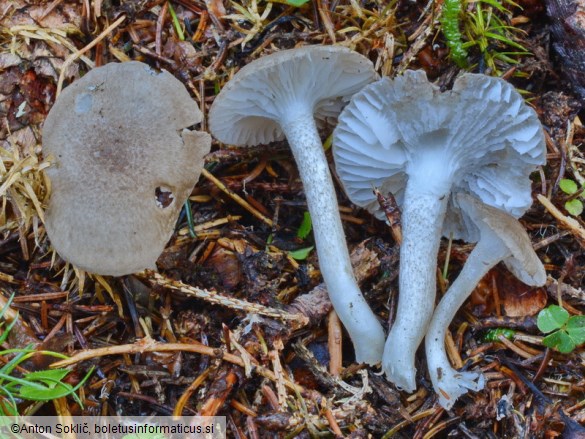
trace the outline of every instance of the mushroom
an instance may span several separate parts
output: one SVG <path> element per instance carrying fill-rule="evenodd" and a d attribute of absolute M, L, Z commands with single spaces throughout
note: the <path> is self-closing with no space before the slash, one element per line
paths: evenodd
<path fill-rule="evenodd" d="M 181 208 L 197 181 L 203 165 L 203 156 L 210 150 L 211 140 L 209 134 L 186 129 L 202 121 L 202 114 L 182 84 L 168 72 L 156 72 L 141 62 L 127 62 L 120 64 L 113 63 L 92 70 L 61 93 L 46 119 L 43 130 L 43 151 L 45 156 L 52 155 L 55 164 L 46 170 L 52 185 L 45 226 L 53 247 L 65 260 L 84 270 L 98 274 L 119 276 L 154 267 L 156 260 L 171 236 Z"/>
<path fill-rule="evenodd" d="M 529 174 L 545 161 L 545 144 L 541 126 L 535 112 L 523 102 L 522 97 L 504 80 L 476 74 L 463 74 L 455 82 L 452 90 L 443 92 L 429 82 L 423 71 L 407 71 L 404 75 L 393 80 L 385 78 L 366 87 L 354 96 L 341 114 L 334 135 L 334 155 L 337 171 L 347 193 L 353 202 L 372 211 L 382 220 L 383 215 L 371 187 L 377 187 L 384 194 L 392 192 L 402 210 L 403 240 L 400 253 L 399 296 L 397 315 L 386 342 L 382 366 L 389 380 L 410 393 L 416 389 L 414 359 L 416 350 L 425 334 L 434 306 L 437 257 L 441 234 L 458 238 L 461 234 L 458 209 L 450 203 L 453 194 L 460 192 L 472 193 L 487 204 L 499 208 L 518 218 L 532 204 Z"/>
<path fill-rule="evenodd" d="M 543 266 L 532 247 L 530 238 L 518 220 L 501 210 L 484 204 L 470 195 L 458 194 L 456 201 L 463 214 L 464 225 L 470 231 L 468 241 L 478 241 L 457 278 L 441 300 L 433 314 L 425 340 L 428 368 L 434 388 L 439 397 L 439 403 L 446 409 L 450 409 L 459 396 L 470 390 L 476 391 L 483 388 L 484 380 L 480 373 L 472 372 L 459 372 L 451 367 L 445 349 L 445 335 L 449 325 L 457 311 L 487 272 L 502 260 L 518 279 L 530 286 L 543 286 L 546 281 L 546 274 Z"/>
<path fill-rule="evenodd" d="M 287 139 L 297 164 L 311 215 L 320 268 L 333 305 L 354 343 L 357 361 L 373 364 L 380 361 L 384 344 L 384 333 L 382 327 L 368 306 L 357 285 L 352 270 L 339 213 L 336 195 L 315 119 L 319 120 L 336 117 L 350 96 L 377 78 L 371 62 L 361 55 L 346 48 L 334 46 L 308 46 L 295 49 L 280 51 L 252 62 L 241 69 L 217 96 L 210 110 L 209 121 L 211 133 L 221 142 L 240 146 L 262 144 Z"/>

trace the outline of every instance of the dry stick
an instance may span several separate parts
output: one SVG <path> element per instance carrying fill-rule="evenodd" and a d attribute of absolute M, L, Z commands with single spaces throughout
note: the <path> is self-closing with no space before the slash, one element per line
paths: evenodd
<path fill-rule="evenodd" d="M 238 380 L 239 379 L 231 367 L 227 372 L 225 379 L 221 376 L 222 388 L 218 393 L 213 394 L 210 398 L 205 401 L 199 410 L 199 415 L 207 417 L 210 416 L 215 416 L 219 410 L 224 404 L 227 398 L 232 391 Z"/>
<path fill-rule="evenodd" d="M 33 294 L 29 295 L 16 297 L 13 299 L 13 303 L 30 302 L 36 302 L 52 300 L 60 299 L 68 296 L 70 292 L 64 291 L 59 291 L 61 292 L 47 293 Z"/>
<path fill-rule="evenodd" d="M 457 423 L 458 425 L 461 421 L 461 418 L 457 416 L 446 420 L 436 425 L 427 431 L 427 432 L 423 437 L 423 439 L 429 439 L 433 437 L 438 433 L 451 425 Z"/>
<path fill-rule="evenodd" d="M 162 53 L 162 32 L 164 25 L 165 20 L 168 10 L 169 2 L 164 2 L 164 3 L 160 11 L 156 22 L 155 45 L 155 50 L 156 54 L 160 56 Z"/>
<path fill-rule="evenodd" d="M 331 310 L 328 316 L 328 349 L 330 358 L 329 369 L 330 374 L 335 377 L 339 377 L 342 369 L 342 334 L 341 323 L 335 311 Z"/>
<path fill-rule="evenodd" d="M 172 352 L 179 351 L 196 353 L 213 357 L 219 357 L 228 362 L 241 367 L 245 367 L 244 360 L 240 357 L 236 355 L 223 352 L 220 349 L 207 346 L 199 343 L 195 344 L 179 343 L 161 343 L 147 337 L 132 344 L 121 345 L 82 351 L 67 359 L 50 364 L 50 368 L 60 368 L 69 366 L 79 362 L 86 361 L 96 358 L 110 355 L 133 354 L 139 354 L 151 352 Z M 255 365 L 254 370 L 260 375 L 272 381 L 276 382 L 277 378 L 273 372 L 269 369 L 260 365 Z M 287 388 L 296 392 L 303 392 L 303 388 L 287 379 L 283 378 L 284 383 Z"/>
<path fill-rule="evenodd" d="M 42 12 L 41 16 L 36 19 L 37 22 L 41 21 L 49 15 L 63 0 L 55 0 Z"/>
<path fill-rule="evenodd" d="M 445 338 L 445 344 L 447 349 L 447 353 L 449 358 L 455 369 L 461 369 L 464 365 L 452 335 L 450 331 L 447 331 Z"/>
<path fill-rule="evenodd" d="M 230 400 L 230 406 L 240 412 L 248 416 L 253 417 L 257 417 L 258 415 L 256 412 L 242 403 L 235 399 Z"/>
<path fill-rule="evenodd" d="M 173 416 L 181 416 L 184 408 L 192 395 L 197 389 L 206 379 L 210 372 L 210 368 L 207 368 L 195 379 L 187 389 L 181 396 L 177 402 L 173 411 Z"/>
<path fill-rule="evenodd" d="M 337 438 L 343 438 L 345 437 L 342 432 L 330 408 L 328 406 L 325 410 L 325 415 L 331 429 Z"/>
<path fill-rule="evenodd" d="M 582 247 L 585 247 L 585 230 L 575 219 L 565 216 L 557 207 L 552 204 L 552 202 L 542 195 L 538 194 L 537 198 L 539 201 L 553 217 L 555 217 L 563 227 L 567 229 L 571 232 Z"/>
<path fill-rule="evenodd" d="M 167 278 L 160 274 L 147 270 L 144 272 L 136 274 L 153 285 L 157 285 L 175 291 L 179 291 L 187 295 L 201 299 L 211 303 L 229 307 L 227 308 L 238 309 L 250 313 L 258 314 L 273 318 L 292 322 L 294 328 L 298 329 L 308 323 L 308 318 L 300 314 L 294 314 L 278 309 L 269 307 L 259 304 L 251 303 L 240 299 L 224 296 L 216 292 L 202 289 L 185 284 L 179 281 L 175 281 Z"/>
<path fill-rule="evenodd" d="M 238 204 L 264 223 L 271 227 L 273 226 L 273 222 L 252 206 L 245 200 L 235 193 L 226 187 L 223 183 L 204 168 L 202 171 L 202 175 L 209 180 L 215 185 L 223 192 L 231 198 Z"/>
<path fill-rule="evenodd" d="M 82 55 L 93 48 L 100 42 L 112 31 L 117 27 L 126 19 L 126 15 L 122 15 L 113 23 L 98 35 L 98 37 L 86 46 L 68 57 L 64 62 L 62 66 L 58 81 L 56 95 L 58 96 L 61 92 L 66 72 L 71 64 L 76 60 Z"/>
<path fill-rule="evenodd" d="M 430 408 L 418 413 L 411 416 L 412 420 L 405 420 L 399 423 L 386 432 L 382 438 L 383 439 L 388 439 L 395 435 L 399 431 L 403 428 L 412 423 L 421 419 L 423 419 L 434 414 L 436 409 Z"/>
<path fill-rule="evenodd" d="M 535 356 L 531 354 L 522 349 L 509 340 L 504 336 L 503 335 L 499 335 L 498 337 L 499 341 L 503 344 L 508 348 L 513 351 L 520 356 L 527 359 L 531 359 Z"/>
<path fill-rule="evenodd" d="M 20 283 L 19 281 L 15 280 L 15 278 L 11 275 L 1 272 L 0 273 L 0 281 L 6 282 L 7 283 L 16 284 Z"/>
<path fill-rule="evenodd" d="M 331 44 L 336 42 L 335 27 L 331 19 L 330 11 L 329 6 L 329 0 L 319 0 L 317 3 L 317 9 L 320 17 L 328 35 L 331 40 Z"/>

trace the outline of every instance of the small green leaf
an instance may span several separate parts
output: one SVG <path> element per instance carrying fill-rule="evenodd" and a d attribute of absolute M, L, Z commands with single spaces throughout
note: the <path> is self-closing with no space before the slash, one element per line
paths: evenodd
<path fill-rule="evenodd" d="M 571 195 L 577 192 L 578 191 L 578 187 L 575 181 L 574 181 L 570 179 L 561 179 L 559 183 L 559 186 L 561 190 L 565 193 L 569 195 Z"/>
<path fill-rule="evenodd" d="M 482 3 L 484 3 L 493 7 L 501 11 L 502 12 L 508 12 L 506 8 L 498 1 L 492 0 L 482 0 Z"/>
<path fill-rule="evenodd" d="M 288 253 L 293 259 L 298 260 L 305 260 L 313 249 L 315 247 L 311 246 L 309 247 L 303 248 L 293 251 L 289 251 Z"/>
<path fill-rule="evenodd" d="M 560 342 L 560 334 L 559 336 L 560 331 L 556 331 L 543 338 L 542 343 L 545 346 L 551 348 L 556 348 L 556 347 Z"/>
<path fill-rule="evenodd" d="M 566 310 L 561 307 L 557 305 L 552 305 L 540 311 L 538 315 L 537 321 L 537 325 L 540 331 L 544 333 L 548 333 L 555 330 L 562 328 L 567 322 L 569 318 L 569 314 Z"/>
<path fill-rule="evenodd" d="M 62 397 L 66 396 L 72 393 L 73 389 L 70 385 L 60 382 L 56 382 L 53 387 L 49 387 L 43 390 L 30 387 L 22 386 L 16 396 L 26 399 L 36 401 L 47 401 L 56 399 Z"/>
<path fill-rule="evenodd" d="M 576 345 L 569 335 L 563 330 L 559 330 L 549 335 L 543 339 L 542 343 L 546 346 L 557 350 L 562 353 L 569 353 L 575 349 Z"/>
<path fill-rule="evenodd" d="M 65 369 L 54 369 L 52 370 L 44 370 L 32 372 L 28 373 L 24 378 L 28 381 L 42 382 L 48 386 L 54 387 L 54 381 L 60 381 L 66 377 L 70 372 L 69 370 Z"/>
<path fill-rule="evenodd" d="M 484 339 L 487 342 L 495 342 L 499 341 L 499 336 L 502 335 L 508 339 L 512 339 L 516 333 L 516 331 L 511 329 L 503 328 L 494 328 L 496 329 L 491 329 L 486 332 Z"/>
<path fill-rule="evenodd" d="M 571 338 L 572 338 L 576 345 L 580 345 L 585 343 L 585 316 L 572 316 L 567 323 L 566 330 Z"/>
<path fill-rule="evenodd" d="M 578 199 L 572 199 L 574 200 L 570 200 L 565 203 L 565 208 L 571 215 L 576 216 L 580 216 L 583 211 L 583 203 Z"/>
<path fill-rule="evenodd" d="M 569 353 L 573 351 L 576 347 L 576 343 L 574 341 L 565 331 L 561 331 L 560 333 L 561 343 L 557 346 L 557 350 L 562 353 Z"/>
<path fill-rule="evenodd" d="M 7 340 L 11 330 L 13 326 L 17 323 L 18 319 L 18 313 L 15 318 L 9 324 L 0 336 L 0 343 L 4 343 Z M 1 327 L 3 327 L 4 322 L 3 321 Z M 3 309 L 5 309 L 9 306 L 5 306 L 7 307 Z"/>
<path fill-rule="evenodd" d="M 312 222 L 311 217 L 309 212 L 304 212 L 303 219 L 297 233 L 297 237 L 301 239 L 305 239 L 310 233 L 312 229 Z"/>

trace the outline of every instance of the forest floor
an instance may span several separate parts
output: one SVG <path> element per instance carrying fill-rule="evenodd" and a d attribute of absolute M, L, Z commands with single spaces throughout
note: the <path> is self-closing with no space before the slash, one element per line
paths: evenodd
<path fill-rule="evenodd" d="M 500 3 L 496 0 L 463 1 L 463 12 L 446 14 L 448 22 L 439 20 L 443 8 L 453 8 L 458 2 L 323 0 L 302 1 L 226 0 L 83 1 L 3 0 L 0 5 L 0 288 L 3 297 L 4 349 L 29 347 L 68 355 L 71 373 L 61 379 L 78 397 L 57 395 L 48 402 L 23 397 L 18 386 L 0 378 L 0 407 L 9 412 L 8 391 L 15 392 L 18 412 L 39 414 L 226 415 L 229 437 L 392 437 L 413 438 L 450 437 L 585 437 L 578 423 L 585 422 L 585 365 L 581 346 L 565 354 L 544 346 L 535 316 L 548 305 L 561 304 L 573 316 L 585 312 L 584 271 L 585 225 L 578 209 L 585 181 L 579 81 L 583 74 L 557 56 L 552 46 L 551 19 L 542 0 Z M 118 278 L 93 276 L 68 265 L 52 251 L 42 223 L 51 188 L 43 171 L 52 164 L 42 151 L 42 125 L 55 100 L 60 78 L 65 86 L 96 66 L 135 59 L 176 75 L 206 114 L 216 94 L 233 74 L 253 60 L 282 49 L 315 44 L 344 45 L 370 58 L 379 74 L 392 77 L 409 69 L 423 69 L 437 85 L 447 89 L 461 70 L 502 76 L 515 85 L 537 112 L 546 130 L 548 164 L 533 175 L 534 206 L 521 219 L 548 274 L 546 287 L 532 289 L 515 280 L 501 263 L 485 277 L 451 325 L 449 353 L 454 364 L 482 370 L 487 381 L 484 391 L 466 394 L 448 412 L 440 407 L 426 371 L 423 349 L 417 354 L 417 392 L 401 393 L 380 374 L 380 368 L 355 364 L 350 339 L 344 334 L 322 287 L 318 261 L 305 219 L 307 208 L 296 166 L 286 142 L 241 149 L 214 142 L 205 164 L 210 177 L 202 177 L 190 197 L 191 226 L 184 209 L 173 236 L 157 263 L 159 271 Z M 385 329 L 396 308 L 399 249 L 388 226 L 350 203 L 337 183 L 342 219 L 362 290 Z M 438 275 L 441 294 L 456 277 L 473 246 L 443 239 L 437 267 L 449 266 L 445 277 Z M 41 354 L 21 359 L 11 373 L 20 377 L 47 368 L 54 359 Z M 584 40 L 556 33 L 559 50 L 579 50 Z M 459 67 L 449 52 L 465 52 Z M 1 363 L 10 364 L 15 355 L 2 352 Z M 510 329 L 505 338 L 494 328 Z"/>

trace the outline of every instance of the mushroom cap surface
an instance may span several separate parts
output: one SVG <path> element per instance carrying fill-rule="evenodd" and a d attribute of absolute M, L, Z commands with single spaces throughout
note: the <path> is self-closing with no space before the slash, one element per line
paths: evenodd
<path fill-rule="evenodd" d="M 52 245 L 63 258 L 86 271 L 99 274 L 119 276 L 154 267 L 156 260 L 171 236 L 182 206 L 198 180 L 203 164 L 203 157 L 210 149 L 211 139 L 209 134 L 186 129 L 202 120 L 202 114 L 181 82 L 165 71 L 157 72 L 141 62 L 110 63 L 92 70 L 65 89 L 58 98 L 46 119 L 43 130 L 43 150 L 45 157 L 52 155 L 55 164 L 46 170 L 52 185 L 45 226 Z"/>
<path fill-rule="evenodd" d="M 384 216 L 371 189 L 376 186 L 384 194 L 391 192 L 396 198 L 398 205 L 402 205 L 409 168 L 414 160 L 426 159 L 429 185 L 433 184 L 433 174 L 449 173 L 452 184 L 450 202 L 442 232 L 447 236 L 452 233 L 454 238 L 476 241 L 479 236 L 466 228 L 459 209 L 453 204 L 453 195 L 460 191 L 473 194 L 487 204 L 506 211 L 515 217 L 520 217 L 532 203 L 529 174 L 545 161 L 545 143 L 541 125 L 534 110 L 527 106 L 518 92 L 504 80 L 483 75 L 466 73 L 457 78 L 452 89 L 444 92 L 428 81 L 423 71 L 409 71 L 393 80 L 385 78 L 367 86 L 355 95 L 340 115 L 338 125 L 334 132 L 333 148 L 337 172 L 349 197 L 355 204 L 367 208 L 379 218 Z"/>
<path fill-rule="evenodd" d="M 352 95 L 364 86 L 378 78 L 370 60 L 356 52 L 342 46 L 325 46 L 317 45 L 279 51 L 255 60 L 241 69 L 223 88 L 214 101 L 209 114 L 210 131 L 221 142 L 234 145 L 249 146 L 283 140 L 285 136 L 281 130 L 279 120 L 298 107 L 300 101 L 312 109 L 316 119 L 320 121 L 336 117 Z"/>
<path fill-rule="evenodd" d="M 478 234 L 480 229 L 486 229 L 495 234 L 512 254 L 504 260 L 505 265 L 517 278 L 527 285 L 538 286 L 544 285 L 546 281 L 546 273 L 543 265 L 533 249 L 530 238 L 519 221 L 502 210 L 484 204 L 476 198 L 467 194 L 459 193 L 456 202 L 465 213 L 464 219 L 471 222 L 465 225 L 470 230 L 476 228 Z"/>

